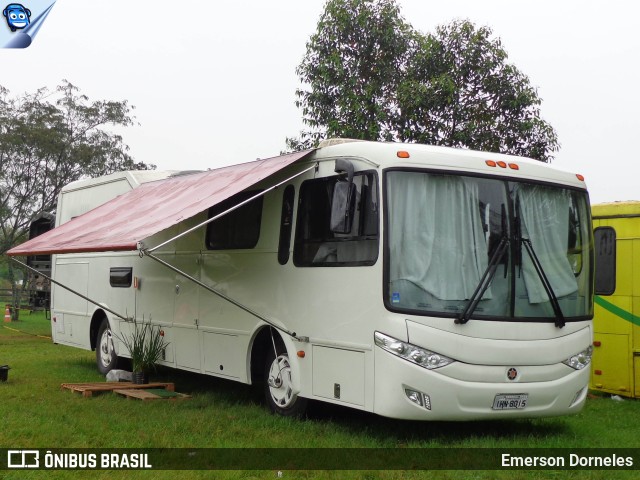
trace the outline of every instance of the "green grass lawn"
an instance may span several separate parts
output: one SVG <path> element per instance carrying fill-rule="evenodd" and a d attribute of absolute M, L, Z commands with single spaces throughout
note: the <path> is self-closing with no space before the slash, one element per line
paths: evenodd
<path fill-rule="evenodd" d="M 0 448 L 271 448 L 496 448 L 501 449 L 526 448 L 640 448 L 640 403 L 632 400 L 617 402 L 605 396 L 591 396 L 583 412 L 575 416 L 548 419 L 457 423 L 449 422 L 421 423 L 392 420 L 353 410 L 312 402 L 308 420 L 281 419 L 268 413 L 259 391 L 252 387 L 201 375 L 162 369 L 151 379 L 175 382 L 177 391 L 193 395 L 190 400 L 142 402 L 107 393 L 87 398 L 59 387 L 63 383 L 104 381 L 96 370 L 93 352 L 53 344 L 49 338 L 50 326 L 43 314 L 22 312 L 20 322 L 0 325 L 0 365 L 10 364 L 9 381 L 0 385 Z M 283 471 L 283 478 L 354 478 L 359 479 L 390 478 L 559 478 L 564 479 L 637 478 L 637 472 L 629 471 L 510 471 Z M 277 478 L 277 471 L 169 471 L 135 472 L 109 471 L 82 472 L 64 471 L 0 472 L 0 478 L 102 478 L 106 479 L 143 478 Z"/>

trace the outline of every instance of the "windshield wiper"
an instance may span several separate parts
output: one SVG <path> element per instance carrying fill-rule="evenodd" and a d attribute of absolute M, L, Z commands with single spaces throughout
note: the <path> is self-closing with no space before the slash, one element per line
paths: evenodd
<path fill-rule="evenodd" d="M 504 235 L 489 262 L 478 285 L 469 300 L 463 312 L 456 317 L 454 323 L 459 324 L 464 324 L 468 322 L 482 297 L 490 285 L 494 277 L 499 263 L 507 250 L 509 243 L 509 239 Z"/>
<path fill-rule="evenodd" d="M 531 259 L 535 269 L 549 298 L 556 318 L 555 323 L 556 327 L 561 328 L 565 326 L 565 320 L 557 297 L 535 252 L 529 238 L 520 238 L 520 242 L 525 245 L 525 247 Z"/>

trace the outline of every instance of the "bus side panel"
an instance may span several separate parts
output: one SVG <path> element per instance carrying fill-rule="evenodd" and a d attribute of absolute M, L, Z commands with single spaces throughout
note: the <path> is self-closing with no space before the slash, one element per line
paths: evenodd
<path fill-rule="evenodd" d="M 596 300 L 594 316 L 594 350 L 592 363 L 590 387 L 595 390 L 618 395 L 631 396 L 637 395 L 638 385 L 637 377 L 640 372 L 634 365 L 634 345 L 635 341 L 634 331 L 638 328 L 632 323 L 634 316 L 640 314 L 640 281 L 634 281 L 634 276 L 640 274 L 640 271 L 634 271 L 634 258 L 640 258 L 640 241 L 636 238 L 640 232 L 638 218 L 617 218 L 594 220 L 594 227 L 612 227 L 616 233 L 616 267 L 615 292 L 611 295 L 600 295 Z"/>
<path fill-rule="evenodd" d="M 54 304 L 52 304 L 52 334 L 54 342 L 67 345 L 79 346 L 83 348 L 90 349 L 88 332 L 89 328 L 85 320 L 88 312 L 88 302 L 80 297 L 54 284 L 53 294 Z M 63 256 L 57 256 L 56 277 L 59 282 L 86 296 L 88 292 L 89 265 L 87 261 L 65 259 Z"/>
<path fill-rule="evenodd" d="M 633 283 L 633 313 L 632 322 L 630 325 L 631 332 L 630 353 L 632 356 L 632 369 L 633 374 L 632 379 L 633 393 L 636 398 L 640 398 L 640 277 Z M 633 258 L 631 263 L 635 267 L 640 260 L 640 238 L 633 241 L 634 246 L 633 251 Z M 640 268 L 635 274 L 640 276 Z"/>

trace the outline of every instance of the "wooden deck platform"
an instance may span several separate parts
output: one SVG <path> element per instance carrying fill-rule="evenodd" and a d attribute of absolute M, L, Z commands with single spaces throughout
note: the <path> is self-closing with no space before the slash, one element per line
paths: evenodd
<path fill-rule="evenodd" d="M 117 389 L 113 392 L 129 399 L 138 399 L 143 401 L 156 400 L 180 400 L 190 398 L 192 398 L 188 395 L 171 391 L 154 389 Z"/>
<path fill-rule="evenodd" d="M 95 393 L 119 390 L 126 390 L 163 389 L 171 392 L 175 391 L 174 383 L 161 382 L 157 382 L 145 384 L 136 384 L 129 382 L 96 382 L 94 383 L 65 383 L 61 384 L 61 389 L 68 389 L 75 392 L 81 393 L 83 397 L 90 397 Z"/>

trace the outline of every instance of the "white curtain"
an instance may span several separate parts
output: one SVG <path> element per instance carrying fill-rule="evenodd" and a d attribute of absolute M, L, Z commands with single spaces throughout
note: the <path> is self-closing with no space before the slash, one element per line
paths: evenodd
<path fill-rule="evenodd" d="M 409 172 L 391 172 L 389 176 L 388 202 L 390 215 L 389 247 L 390 251 L 390 281 L 408 280 L 438 298 L 444 300 L 467 300 L 473 294 L 488 263 L 487 247 L 479 209 L 478 186 L 473 180 L 460 177 L 422 174 Z M 492 298 L 488 289 L 483 298 Z"/>
<path fill-rule="evenodd" d="M 570 197 L 568 191 L 540 186 L 521 185 L 516 192 L 521 218 L 522 236 L 529 239 L 555 294 L 559 298 L 570 294 L 578 290 L 577 282 L 572 268 L 567 256 L 569 232 L 569 219 Z M 522 269 L 525 284 L 530 303 L 548 302 L 549 298 L 536 271 L 531 259 L 523 245 L 522 258 Z"/>

